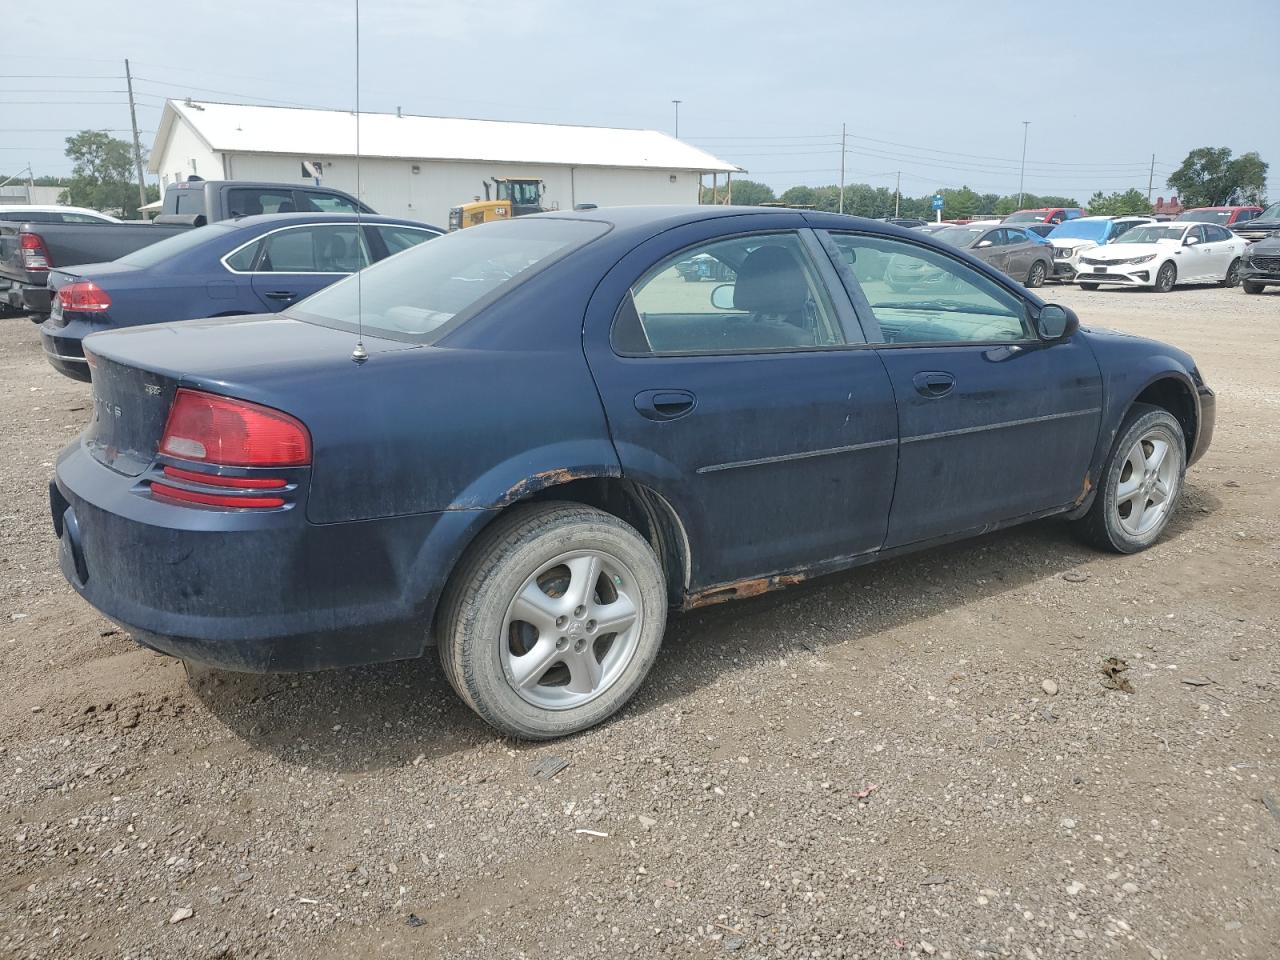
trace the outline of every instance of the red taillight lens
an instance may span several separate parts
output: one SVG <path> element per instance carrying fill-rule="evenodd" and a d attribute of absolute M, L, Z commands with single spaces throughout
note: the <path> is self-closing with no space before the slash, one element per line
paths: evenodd
<path fill-rule="evenodd" d="M 271 508 L 283 506 L 284 499 L 277 496 L 243 496 L 208 494 L 174 487 L 153 481 L 150 486 L 153 495 L 187 503 L 232 508 Z"/>
<path fill-rule="evenodd" d="M 19 241 L 19 247 L 21 251 L 24 269 L 31 271 L 47 271 L 53 264 L 47 248 L 41 236 L 31 233 L 21 233 Z"/>
<path fill-rule="evenodd" d="M 311 447 L 309 433 L 301 422 L 285 413 L 256 404 L 183 388 L 177 391 L 159 447 L 160 452 L 177 458 L 229 466 L 302 466 L 311 463 Z"/>
<path fill-rule="evenodd" d="M 66 285 L 59 290 L 57 295 L 61 303 L 64 312 L 101 312 L 109 309 L 112 302 L 110 295 L 91 281 L 80 281 Z"/>

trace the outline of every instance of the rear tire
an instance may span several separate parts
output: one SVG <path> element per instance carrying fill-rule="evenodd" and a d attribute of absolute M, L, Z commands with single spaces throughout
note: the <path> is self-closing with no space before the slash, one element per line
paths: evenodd
<path fill-rule="evenodd" d="M 1167 293 L 1171 291 L 1176 284 L 1177 278 L 1177 267 L 1171 262 L 1167 262 L 1162 264 L 1157 273 L 1153 287 L 1156 292 L 1163 293 Z"/>
<path fill-rule="evenodd" d="M 652 548 L 635 529 L 610 514 L 579 504 L 550 502 L 517 506 L 486 529 L 467 552 L 444 593 L 437 630 L 440 660 L 450 684 L 469 707 L 496 730 L 521 739 L 544 740 L 573 734 L 604 721 L 632 697 L 657 657 L 665 625 L 667 598 L 664 574 Z M 601 629 L 608 624 L 619 628 L 611 633 Z"/>
<path fill-rule="evenodd" d="M 1136 553 L 1152 545 L 1161 535 L 1174 511 L 1182 489 L 1186 466 L 1186 442 L 1181 426 L 1167 410 L 1146 404 L 1135 404 L 1124 419 L 1111 453 L 1103 468 L 1094 502 L 1088 512 L 1071 525 L 1081 539 L 1097 548 L 1127 554 Z"/>
<path fill-rule="evenodd" d="M 1264 291 L 1265 285 L 1261 283 L 1257 283 L 1250 281 L 1243 281 L 1242 286 L 1245 293 L 1251 295 L 1260 294 Z"/>
<path fill-rule="evenodd" d="M 1079 283 L 1080 289 L 1091 292 L 1098 290 L 1100 285 L 1096 283 Z"/>
<path fill-rule="evenodd" d="M 1241 264 L 1240 258 L 1236 258 L 1231 263 L 1225 276 L 1219 285 L 1225 288 L 1230 288 L 1235 286 L 1240 282 L 1239 272 Z"/>
<path fill-rule="evenodd" d="M 1025 286 L 1029 288 L 1036 288 L 1040 287 L 1044 284 L 1046 276 L 1046 268 L 1043 261 L 1038 260 L 1033 263 L 1030 269 Z"/>

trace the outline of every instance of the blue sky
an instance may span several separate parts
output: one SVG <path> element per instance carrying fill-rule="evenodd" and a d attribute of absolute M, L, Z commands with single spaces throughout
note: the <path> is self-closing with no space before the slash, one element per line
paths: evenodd
<path fill-rule="evenodd" d="M 1271 164 L 1271 199 L 1280 199 L 1280 123 L 1275 119 L 1280 1 L 1241 0 L 1221 19 L 1201 2 L 1032 4 L 1013 2 L 742 2 L 666 0 L 619 4 L 565 0 L 472 0 L 444 3 L 409 0 L 362 0 L 362 105 L 367 110 L 652 128 L 672 131 L 675 99 L 680 99 L 680 136 L 740 165 L 778 190 L 797 183 L 830 184 L 838 180 L 841 122 L 848 124 L 847 180 L 891 187 L 899 169 L 906 195 L 966 184 L 981 192 L 1017 193 L 1024 120 L 1030 120 L 1025 189 L 1086 199 L 1095 189 L 1146 188 L 1152 153 L 1156 156 L 1155 195 L 1168 195 L 1164 180 L 1191 148 L 1208 145 L 1259 151 Z M 96 0 L 61 0 L 55 5 L 19 5 L 5 14 L 6 50 L 46 50 L 31 56 L 4 55 L 0 90 L 0 170 L 11 172 L 31 162 L 37 172 L 65 173 L 62 138 L 82 127 L 104 127 L 128 136 L 121 59 L 134 60 L 144 145 L 149 144 L 165 96 L 341 107 L 354 103 L 353 0 L 230 0 L 215 7 L 133 0 L 127 15 Z"/>

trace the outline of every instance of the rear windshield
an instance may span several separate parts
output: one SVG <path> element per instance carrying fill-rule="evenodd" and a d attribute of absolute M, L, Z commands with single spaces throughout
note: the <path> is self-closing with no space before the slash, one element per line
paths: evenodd
<path fill-rule="evenodd" d="M 1230 218 L 1231 210 L 1190 210 L 1182 213 L 1175 217 L 1175 221 L 1190 222 L 1205 222 L 1221 224 L 1226 224 Z"/>
<path fill-rule="evenodd" d="M 330 327 L 356 332 L 358 314 L 364 331 L 373 335 L 419 343 L 433 343 L 452 319 L 495 298 L 504 289 L 608 231 L 607 224 L 586 220 L 521 219 L 466 228 L 418 246 L 330 286 L 285 312 L 292 317 Z"/>
<path fill-rule="evenodd" d="M 140 268 L 148 268 L 174 256 L 185 252 L 215 238 L 218 233 L 223 233 L 235 228 L 214 224 L 190 229 L 166 238 L 120 257 L 117 262 Z M 151 227 L 139 227 L 136 229 L 154 229 Z"/>
<path fill-rule="evenodd" d="M 1043 222 L 1047 219 L 1051 212 L 1046 210 L 1030 210 L 1026 211 L 1019 211 L 1005 218 L 1005 223 Z"/>

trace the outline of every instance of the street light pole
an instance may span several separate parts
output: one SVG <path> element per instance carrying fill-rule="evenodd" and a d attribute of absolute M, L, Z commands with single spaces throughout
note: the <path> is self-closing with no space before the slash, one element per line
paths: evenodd
<path fill-rule="evenodd" d="M 1022 207 L 1024 192 L 1025 166 L 1027 142 L 1029 125 L 1030 121 L 1022 121 L 1024 126 L 1024 139 L 1022 151 L 1022 158 L 1020 170 L 1020 182 L 1019 189 L 1018 208 Z"/>
<path fill-rule="evenodd" d="M 675 118 L 674 131 L 674 135 L 678 140 L 679 136 L 679 107 L 682 101 L 678 99 L 675 99 L 671 101 L 674 106 Z"/>

